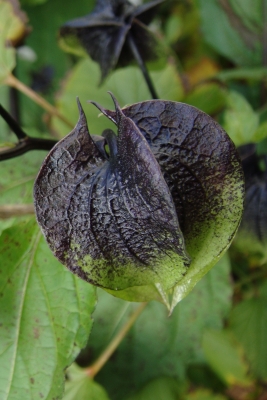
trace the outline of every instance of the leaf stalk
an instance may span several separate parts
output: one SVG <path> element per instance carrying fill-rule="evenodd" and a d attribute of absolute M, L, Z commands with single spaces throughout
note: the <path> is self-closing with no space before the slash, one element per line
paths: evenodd
<path fill-rule="evenodd" d="M 109 359 L 117 348 L 137 319 L 144 309 L 148 303 L 141 303 L 139 306 L 130 317 L 129 319 L 109 344 L 107 347 L 99 357 L 92 365 L 85 369 L 86 374 L 91 378 L 94 378 L 98 372 L 99 372 Z"/>
<path fill-rule="evenodd" d="M 9 74 L 5 80 L 5 84 L 6 84 L 18 90 L 30 98 L 50 114 L 55 116 L 65 123 L 68 127 L 73 128 L 73 123 L 70 121 L 63 115 L 53 106 L 49 103 L 42 97 L 26 85 L 16 78 L 13 74 Z"/>
<path fill-rule="evenodd" d="M 147 84 L 149 90 L 152 97 L 152 99 L 159 99 L 159 98 L 154 87 L 154 85 L 151 79 L 145 64 L 141 55 L 135 43 L 133 38 L 130 33 L 129 33 L 127 37 L 128 44 L 135 59 L 143 74 L 145 80 Z"/>
<path fill-rule="evenodd" d="M 50 150 L 58 142 L 53 139 L 45 139 L 35 138 L 31 137 L 26 134 L 15 120 L 4 108 L 0 103 L 0 114 L 18 138 L 18 143 L 11 147 L 0 152 L 0 161 L 1 161 L 16 157 L 25 153 L 31 150 Z"/>

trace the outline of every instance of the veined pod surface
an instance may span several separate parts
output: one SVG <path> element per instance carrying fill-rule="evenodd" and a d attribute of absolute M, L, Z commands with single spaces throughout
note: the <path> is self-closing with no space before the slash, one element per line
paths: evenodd
<path fill-rule="evenodd" d="M 244 191 L 242 167 L 235 147 L 225 132 L 211 117 L 189 105 L 169 101 L 155 100 L 138 103 L 121 109 L 113 96 L 115 111 L 106 110 L 97 104 L 92 103 L 117 125 L 118 134 L 106 129 L 99 137 L 89 135 L 85 115 L 79 102 L 79 121 L 72 132 L 55 145 L 44 161 L 34 186 L 34 194 L 37 219 L 53 253 L 70 270 L 89 282 L 105 289 L 117 296 L 132 301 L 143 301 L 153 299 L 164 301 L 171 309 L 217 261 L 230 244 L 239 224 L 242 213 Z M 169 305 L 169 294 L 173 295 L 172 305 Z"/>

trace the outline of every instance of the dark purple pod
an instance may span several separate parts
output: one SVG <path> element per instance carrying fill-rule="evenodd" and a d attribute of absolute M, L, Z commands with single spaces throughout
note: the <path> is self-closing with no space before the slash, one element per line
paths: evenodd
<path fill-rule="evenodd" d="M 104 131 L 101 137 L 90 136 L 83 111 L 79 103 L 80 119 L 74 130 L 57 144 L 46 158 L 35 183 L 34 194 L 37 219 L 50 246 L 57 258 L 73 272 L 89 282 L 102 287 L 120 297 L 130 300 L 139 301 L 158 298 L 158 291 L 167 304 L 169 290 L 174 290 L 174 303 L 181 299 L 216 262 L 230 244 L 239 224 L 243 207 L 243 174 L 238 154 L 232 142 L 220 126 L 209 116 L 193 107 L 180 103 L 160 100 L 146 101 L 121 109 L 114 98 L 115 111 L 109 111 L 94 103 L 101 111 L 117 125 L 119 135 L 110 130 Z"/>
<path fill-rule="evenodd" d="M 153 33 L 145 25 L 150 23 L 154 16 L 155 10 L 162 0 L 156 0 L 139 6 L 135 6 L 127 0 L 98 0 L 95 9 L 89 14 L 77 19 L 66 22 L 60 29 L 60 35 L 67 38 L 72 35 L 76 36 L 91 58 L 99 64 L 101 71 L 103 81 L 110 71 L 116 67 L 128 65 L 133 61 L 133 56 L 132 51 L 129 46 L 129 35 L 133 41 L 138 52 L 144 61 L 152 60 L 157 57 L 158 49 L 158 43 Z"/>

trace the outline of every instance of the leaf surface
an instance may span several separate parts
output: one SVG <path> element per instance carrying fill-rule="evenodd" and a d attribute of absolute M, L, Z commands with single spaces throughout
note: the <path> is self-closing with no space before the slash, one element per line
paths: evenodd
<path fill-rule="evenodd" d="M 229 386 L 241 384 L 242 385 L 249 385 L 251 381 L 248 376 L 248 366 L 245 360 L 241 347 L 230 332 L 224 331 L 208 330 L 204 332 L 203 339 L 203 349 L 207 360 L 212 369 L 216 372 L 223 382 Z"/>
<path fill-rule="evenodd" d="M 64 385 L 64 370 L 74 359 L 81 348 L 85 345 L 92 325 L 91 314 L 95 305 L 95 289 L 68 272 L 53 256 L 43 238 L 34 220 L 30 220 L 26 223 L 20 224 L 6 230 L 1 236 L 0 251 L 0 360 L 0 394 L 1 400 L 40 399 L 50 400 L 62 397 Z"/>
<path fill-rule="evenodd" d="M 126 399 L 129 400 L 176 400 L 181 397 L 184 393 L 185 385 L 181 383 L 177 380 L 173 378 L 169 377 L 162 377 L 151 381 L 140 390 L 134 395 Z"/>
<path fill-rule="evenodd" d="M 261 65 L 262 44 L 261 42 L 263 21 L 261 8 L 262 4 L 261 0 L 237 1 L 212 0 L 208 2 L 204 0 L 199 0 L 201 20 L 202 30 L 205 40 L 209 44 L 219 53 L 233 61 L 234 63 L 243 67 L 256 66 Z"/>
<path fill-rule="evenodd" d="M 79 367 L 74 363 L 68 368 L 67 373 L 68 379 L 66 382 L 64 395 L 63 400 L 110 400 L 104 388 L 102 387 L 96 382 L 86 375 L 85 370 Z"/>
<path fill-rule="evenodd" d="M 234 333 L 237 339 L 243 346 L 247 357 L 255 374 L 261 379 L 266 379 L 267 375 L 267 346 L 266 341 L 267 319 L 267 286 L 266 283 L 261 287 L 260 293 L 258 298 L 253 298 L 242 302 L 235 306 L 230 316 L 230 327 Z"/>

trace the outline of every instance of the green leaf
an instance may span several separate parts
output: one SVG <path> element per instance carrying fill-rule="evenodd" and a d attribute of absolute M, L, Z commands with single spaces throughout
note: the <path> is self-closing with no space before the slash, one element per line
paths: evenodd
<path fill-rule="evenodd" d="M 3 161 L 1 163 L 0 186 L 0 205 L 23 204 L 28 204 L 33 202 L 33 197 L 32 193 L 34 181 L 39 170 L 44 156 L 44 152 L 32 152 L 14 159 Z M 15 218 L 10 218 L 7 220 L 0 220 L 0 232 L 13 224 L 18 220 Z"/>
<path fill-rule="evenodd" d="M 43 159 L 45 155 L 45 152 L 37 152 L 37 151 L 30 154 L 26 154 L 18 158 L 4 161 L 1 162 L 0 187 L 0 204 L 16 204 L 29 203 L 33 201 L 32 191 L 33 183 L 40 168 Z"/>
<path fill-rule="evenodd" d="M 210 366 L 218 375 L 224 383 L 230 386 L 239 384 L 243 385 L 247 385 L 251 382 L 248 376 L 248 370 L 249 368 L 245 361 L 243 352 L 235 338 L 230 333 L 225 331 L 208 330 L 204 332 L 203 339 L 203 349 L 207 360 Z"/>
<path fill-rule="evenodd" d="M 75 125 L 77 120 L 76 99 L 77 95 L 83 105 L 88 100 L 93 100 L 105 108 L 112 109 L 112 104 L 107 95 L 107 91 L 111 91 L 114 95 L 121 106 L 138 102 L 150 99 L 150 94 L 143 80 L 143 76 L 137 67 L 129 67 L 112 72 L 101 87 L 97 86 L 100 79 L 100 71 L 98 65 L 87 58 L 82 60 L 75 66 L 65 82 L 64 87 L 57 101 L 57 108 L 63 115 L 67 115 L 70 120 Z M 160 71 L 152 71 L 150 74 L 152 79 L 155 83 L 159 97 L 163 99 L 176 101 L 180 100 L 183 94 L 182 84 L 174 66 L 170 64 Z M 89 130 L 91 134 L 101 134 L 103 130 L 109 127 L 114 129 L 114 124 L 108 123 L 104 117 L 96 118 L 99 113 L 90 104 L 85 110 L 87 117 Z M 59 121 L 54 118 L 53 122 L 54 126 L 63 136 L 68 133 L 66 127 Z"/>
<path fill-rule="evenodd" d="M 99 383 L 104 384 L 113 400 L 120 400 L 139 388 L 150 380 L 159 376 L 170 376 L 183 380 L 187 366 L 191 364 L 204 362 L 201 346 L 202 333 L 207 327 L 217 329 L 222 328 L 224 318 L 228 315 L 231 304 L 231 295 L 232 291 L 229 278 L 229 259 L 225 256 L 196 286 L 192 292 L 175 308 L 173 313 L 169 318 L 166 308 L 161 304 L 155 301 L 149 303 L 126 338 L 121 344 L 114 355 L 96 377 Z M 136 304 L 126 302 L 112 297 L 99 289 L 99 299 L 97 308 L 94 314 L 95 321 L 88 345 L 96 358 L 104 349 L 111 339 L 127 320 Z"/>
<path fill-rule="evenodd" d="M 110 400 L 104 388 L 97 383 L 93 380 L 86 374 L 85 370 L 79 367 L 75 364 L 72 364 L 67 371 L 67 375 L 68 379 L 65 385 L 65 392 L 62 400 Z"/>
<path fill-rule="evenodd" d="M 179 399 L 183 395 L 186 388 L 184 383 L 182 383 L 175 379 L 170 377 L 162 377 L 154 380 L 150 382 L 144 387 L 135 394 L 126 399 L 129 400 L 175 400 Z"/>
<path fill-rule="evenodd" d="M 183 99 L 184 102 L 194 106 L 200 109 L 210 115 L 214 114 L 219 111 L 225 106 L 226 102 L 226 90 L 221 87 L 217 84 L 213 83 L 205 83 L 207 84 L 202 84 L 198 86 Z"/>
<path fill-rule="evenodd" d="M 224 82 L 226 82 L 230 80 L 243 80 L 243 79 L 251 81 L 266 79 L 267 75 L 267 68 L 265 67 L 260 67 L 256 68 L 239 68 L 227 70 L 222 70 L 214 77 Z"/>
<path fill-rule="evenodd" d="M 68 272 L 54 257 L 48 248 L 34 220 L 30 219 L 27 223 L 16 225 L 2 233 L 0 244 L 0 375 L 0 398 L 4 400 L 39 399 L 51 400 L 62 396 L 64 384 L 64 369 L 71 364 L 81 348 L 86 344 L 92 323 L 91 314 L 95 305 L 95 289 Z"/>
<path fill-rule="evenodd" d="M 232 91 L 228 93 L 227 102 L 227 108 L 224 114 L 224 120 L 223 127 L 234 142 L 236 146 L 239 146 L 253 141 L 254 136 L 259 124 L 259 116 L 255 113 L 250 105 L 244 97 L 240 94 L 236 92 Z"/>
<path fill-rule="evenodd" d="M 260 31 L 262 24 L 261 0 L 253 1 L 254 0 L 244 1 L 238 1 L 238 6 L 231 7 L 234 3 L 212 0 L 208 1 L 204 0 L 199 0 L 200 12 L 202 23 L 202 32 L 207 43 L 211 45 L 218 53 L 228 58 L 238 65 L 245 67 L 262 65 L 262 46 L 260 42 L 262 35 Z M 245 25 L 248 19 L 244 17 L 253 15 L 254 19 L 256 14 L 257 21 L 256 26 L 260 29 L 256 33 L 249 27 Z M 236 14 L 236 10 L 242 8 L 242 13 Z M 241 2 L 244 7 L 241 7 Z"/>
<path fill-rule="evenodd" d="M 190 392 L 185 396 L 185 400 L 225 400 L 228 398 L 220 394 L 214 393 L 209 390 L 205 389 L 198 389 L 198 390 Z"/>
<path fill-rule="evenodd" d="M 251 141 L 256 143 L 260 142 L 266 138 L 267 138 L 267 121 L 263 121 L 265 122 L 261 123 L 255 132 Z"/>
<path fill-rule="evenodd" d="M 234 12 L 240 17 L 244 25 L 251 30 L 251 32 L 259 33 L 263 26 L 262 15 L 262 4 L 263 6 L 262 0 L 230 0 L 230 3 Z"/>
<path fill-rule="evenodd" d="M 0 85 L 2 84 L 13 69 L 16 63 L 15 58 L 15 51 L 12 47 L 7 47 L 6 42 L 10 33 L 10 27 L 14 21 L 13 9 L 11 3 L 6 1 L 0 0 Z"/>
<path fill-rule="evenodd" d="M 230 327 L 238 340 L 243 346 L 247 357 L 256 376 L 262 379 L 267 379 L 267 343 L 266 339 L 267 323 L 267 284 L 265 283 L 261 289 L 258 297 L 243 301 L 235 306 L 230 316 Z"/>

